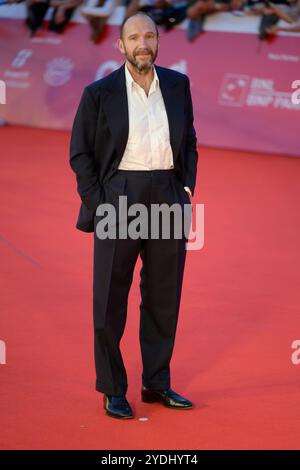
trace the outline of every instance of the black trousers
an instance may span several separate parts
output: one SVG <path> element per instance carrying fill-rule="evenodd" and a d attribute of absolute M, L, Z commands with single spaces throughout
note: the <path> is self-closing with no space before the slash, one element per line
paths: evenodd
<path fill-rule="evenodd" d="M 158 390 L 170 387 L 170 363 L 173 351 L 178 318 L 186 253 L 186 238 L 184 232 L 181 238 L 177 238 L 171 233 L 170 239 L 165 239 L 160 235 L 157 239 L 140 237 L 136 239 L 129 238 L 101 239 L 97 236 L 96 225 L 104 216 L 95 215 L 94 246 L 93 297 L 94 341 L 96 376 L 96 390 L 111 395 L 126 394 L 128 385 L 126 371 L 120 349 L 120 342 L 126 325 L 128 295 L 132 281 L 135 265 L 139 255 L 142 261 L 142 268 L 140 274 L 140 291 L 141 295 L 139 336 L 143 368 L 142 384 L 150 388 Z M 175 170 L 165 170 L 137 171 L 117 170 L 109 180 L 104 183 L 102 202 L 108 202 L 117 208 L 120 196 L 127 196 L 127 204 L 141 203 L 145 205 L 150 213 L 152 204 L 169 204 L 178 203 L 182 209 L 186 203 L 191 210 L 190 200 L 181 182 L 176 175 Z M 128 217 L 128 223 L 135 217 Z"/>

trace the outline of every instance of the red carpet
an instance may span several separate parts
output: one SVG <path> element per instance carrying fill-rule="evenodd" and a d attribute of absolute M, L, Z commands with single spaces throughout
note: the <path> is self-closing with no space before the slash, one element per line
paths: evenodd
<path fill-rule="evenodd" d="M 92 234 L 84 234 L 75 229 L 79 203 L 75 179 L 68 162 L 69 133 L 13 127 L 1 128 L 1 227 L 0 234 L 1 264 L 1 313 L 0 336 L 7 346 L 7 365 L 0 365 L 0 449 L 297 449 L 299 449 L 300 413 L 300 367 L 291 362 L 291 341 L 300 338 L 299 241 L 300 159 L 205 149 L 200 149 L 197 190 L 193 201 L 205 204 L 205 244 L 202 250 L 188 252 L 177 338 L 171 366 L 173 389 L 195 402 L 195 410 L 180 411 L 167 409 L 159 404 L 144 404 L 140 402 L 141 362 L 138 339 L 139 299 L 138 283 L 140 262 L 137 267 L 130 297 L 126 331 L 121 343 L 129 380 L 128 397 L 137 419 L 123 422 L 105 416 L 102 406 L 102 395 L 94 391 L 94 375 L 92 325 Z"/>

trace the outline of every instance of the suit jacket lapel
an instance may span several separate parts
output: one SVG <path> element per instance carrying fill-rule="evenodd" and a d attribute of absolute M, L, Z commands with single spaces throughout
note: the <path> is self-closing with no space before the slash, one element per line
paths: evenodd
<path fill-rule="evenodd" d="M 155 65 L 159 81 L 161 91 L 165 105 L 169 123 L 170 137 L 170 143 L 173 154 L 174 164 L 175 164 L 180 147 L 184 125 L 184 96 L 179 86 L 179 81 L 166 69 L 156 66 Z"/>
<path fill-rule="evenodd" d="M 124 153 L 128 139 L 129 127 L 128 105 L 126 85 L 125 68 L 125 62 L 116 72 L 106 84 L 104 88 L 103 105 L 103 110 L 107 118 L 107 122 L 114 140 L 118 156 L 118 161 L 120 162 Z M 184 121 L 184 98 L 183 94 L 178 92 L 178 81 L 165 69 L 155 65 L 157 74 L 159 79 L 161 92 L 164 100 L 167 115 L 169 123 L 170 135 L 170 144 L 173 152 L 174 164 L 176 160 L 180 146 L 182 136 Z"/>
<path fill-rule="evenodd" d="M 108 125 L 110 129 L 116 148 L 118 155 L 118 160 L 121 160 L 125 150 L 128 138 L 129 128 L 128 104 L 126 87 L 125 76 L 125 62 L 120 68 L 115 71 L 115 73 L 110 76 L 110 80 L 106 82 L 103 95 L 103 110 L 106 116 Z"/>

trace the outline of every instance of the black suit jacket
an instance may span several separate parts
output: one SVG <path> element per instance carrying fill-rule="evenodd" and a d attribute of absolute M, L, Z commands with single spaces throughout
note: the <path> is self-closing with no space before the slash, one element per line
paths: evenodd
<path fill-rule="evenodd" d="M 96 209 L 101 200 L 102 186 L 112 175 L 116 171 L 124 153 L 128 138 L 129 126 L 128 107 L 125 72 L 125 62 L 121 67 L 103 78 L 88 85 L 84 89 L 74 121 L 72 129 L 70 145 L 70 164 L 77 177 L 77 190 L 82 201 L 76 226 L 80 231 L 94 232 L 94 217 Z M 170 135 L 170 143 L 172 150 L 175 170 L 184 185 L 189 186 L 193 195 L 195 186 L 198 156 L 196 134 L 193 123 L 193 109 L 190 90 L 189 78 L 184 74 L 170 69 L 155 65 L 166 110 L 169 123 Z"/>

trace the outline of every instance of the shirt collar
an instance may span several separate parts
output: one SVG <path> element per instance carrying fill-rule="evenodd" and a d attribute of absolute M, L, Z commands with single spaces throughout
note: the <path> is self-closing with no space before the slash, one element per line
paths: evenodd
<path fill-rule="evenodd" d="M 126 81 L 131 90 L 133 86 L 138 85 L 133 78 L 128 68 L 126 62 L 125 65 L 125 69 Z M 152 65 L 152 66 L 154 73 L 154 77 L 150 87 L 151 90 L 153 86 L 153 84 L 156 89 L 159 85 L 159 79 L 154 65 Z"/>

